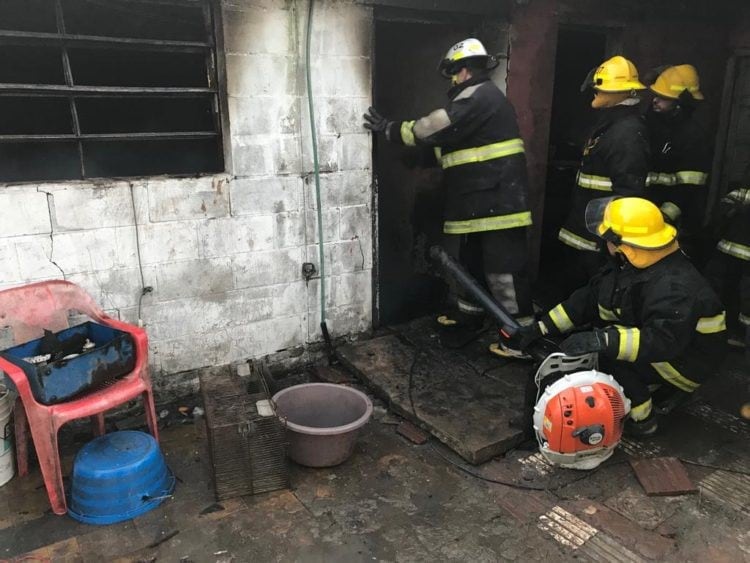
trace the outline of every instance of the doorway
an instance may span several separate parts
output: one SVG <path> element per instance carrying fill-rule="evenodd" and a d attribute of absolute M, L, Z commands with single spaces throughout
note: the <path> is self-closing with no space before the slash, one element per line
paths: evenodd
<path fill-rule="evenodd" d="M 440 243 L 442 231 L 443 197 L 440 186 L 442 173 L 438 167 L 432 149 L 395 145 L 380 137 L 374 143 L 375 207 L 377 211 L 374 228 L 377 234 L 374 318 L 374 326 L 399 323 L 437 311 L 441 305 L 446 291 L 445 284 L 431 272 L 428 257 L 429 246 Z M 388 11 L 388 16 L 376 13 L 373 76 L 373 105 L 382 114 L 392 120 L 415 119 L 445 105 L 449 83 L 437 71 L 438 63 L 450 46 L 467 37 L 478 37 L 490 52 L 507 55 L 507 25 L 455 14 L 399 17 Z M 505 90 L 506 58 L 492 77 Z"/>

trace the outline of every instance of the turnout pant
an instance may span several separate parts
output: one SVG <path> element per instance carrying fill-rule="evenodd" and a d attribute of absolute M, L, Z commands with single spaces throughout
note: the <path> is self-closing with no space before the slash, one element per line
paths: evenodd
<path fill-rule="evenodd" d="M 706 267 L 705 276 L 718 296 L 732 309 L 738 309 L 738 322 L 750 336 L 750 260 L 743 260 L 716 250 Z"/>
<path fill-rule="evenodd" d="M 522 324 L 530 324 L 533 320 L 533 310 L 530 285 L 528 274 L 528 255 L 526 237 L 527 229 L 523 227 L 456 235 L 444 235 L 443 246 L 447 253 L 456 260 L 511 314 Z M 477 304 L 456 284 L 449 282 L 452 294 L 461 317 L 482 320 L 485 311 Z"/>

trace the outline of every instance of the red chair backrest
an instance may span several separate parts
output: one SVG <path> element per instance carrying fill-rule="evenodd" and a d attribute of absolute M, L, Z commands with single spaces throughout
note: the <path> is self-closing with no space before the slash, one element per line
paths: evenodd
<path fill-rule="evenodd" d="M 0 327 L 8 327 L 12 330 L 14 343 L 23 343 L 41 337 L 44 329 L 56 332 L 69 327 L 68 316 L 71 311 L 76 311 L 97 321 L 103 317 L 103 312 L 88 294 L 81 288 L 73 283 L 61 280 L 49 280 L 30 284 L 0 291 Z"/>

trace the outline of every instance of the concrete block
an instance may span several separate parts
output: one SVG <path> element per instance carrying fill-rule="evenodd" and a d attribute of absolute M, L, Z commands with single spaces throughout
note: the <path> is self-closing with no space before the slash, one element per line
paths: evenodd
<path fill-rule="evenodd" d="M 108 228 L 83 231 L 73 231 L 57 233 L 53 236 L 52 258 L 66 274 L 70 274 L 113 269 L 120 267 L 129 267 L 137 265 L 134 249 L 134 242 L 135 232 L 134 228 L 123 227 L 118 229 Z M 132 236 L 132 245 L 127 245 L 123 248 L 118 245 L 122 241 L 130 241 Z"/>
<path fill-rule="evenodd" d="M 157 287 L 155 298 L 162 301 L 206 295 L 220 294 L 233 289 L 233 271 L 230 258 L 203 259 L 161 264 L 156 267 Z"/>
<path fill-rule="evenodd" d="M 4 189 L 0 194 L 0 238 L 20 235 L 47 234 L 51 232 L 50 210 L 48 205 L 47 194 L 35 191 L 31 186 L 23 189 Z"/>
<path fill-rule="evenodd" d="M 224 9 L 241 10 L 268 9 L 289 9 L 290 5 L 289 0 L 222 0 L 221 4 Z"/>
<path fill-rule="evenodd" d="M 294 38 L 291 31 L 293 25 L 291 13 L 287 10 L 262 8 L 247 6 L 242 10 L 224 9 L 223 16 L 225 39 L 224 43 L 226 52 L 246 54 L 265 53 L 286 54 L 294 45 Z"/>
<path fill-rule="evenodd" d="M 18 267 L 21 280 L 28 281 L 42 279 L 62 279 L 63 275 L 60 269 L 54 265 L 50 258 L 52 251 L 52 241 L 49 235 L 35 235 L 10 239 L 14 245 L 16 254 L 19 258 Z"/>
<path fill-rule="evenodd" d="M 252 98 L 240 98 L 232 97 L 228 99 L 230 130 L 233 135 L 275 134 L 295 134 L 307 123 L 302 121 L 300 112 L 301 100 L 298 96 L 287 95 L 278 97 L 257 96 Z"/>
<path fill-rule="evenodd" d="M 317 55 L 348 55 L 369 57 L 371 50 L 373 23 L 371 9 L 351 4 L 346 6 L 337 1 L 336 3 L 327 3 L 316 9 L 312 40 L 313 52 Z"/>
<path fill-rule="evenodd" d="M 339 276 L 334 276 L 333 280 L 333 284 L 335 299 L 335 305 L 340 306 L 354 304 L 363 304 L 370 303 L 372 298 L 372 270 L 366 270 L 349 274 L 343 274 Z"/>
<path fill-rule="evenodd" d="M 139 268 L 130 268 L 128 269 L 117 269 L 95 272 L 72 274 L 66 278 L 85 289 L 101 307 L 110 309 L 137 308 L 139 298 L 141 294 L 141 282 Z M 149 297 L 144 295 L 144 299 Z"/>
<path fill-rule="evenodd" d="M 297 248 L 234 255 L 233 264 L 235 275 L 235 288 L 254 287 L 292 282 L 302 279 L 301 269 L 302 259 L 302 250 Z"/>
<path fill-rule="evenodd" d="M 133 202 L 131 198 L 129 184 L 120 182 L 111 185 L 85 187 L 80 185 L 68 186 L 59 189 L 49 188 L 52 194 L 54 226 L 55 231 L 81 230 L 132 225 L 134 221 Z"/>
<path fill-rule="evenodd" d="M 326 324 L 331 335 L 335 337 L 352 334 L 357 334 L 367 332 L 372 329 L 372 312 L 371 303 L 354 304 L 331 308 L 326 311 Z M 320 327 L 320 313 L 318 311 L 309 313 L 307 320 L 308 324 L 308 342 L 321 342 L 323 338 Z"/>
<path fill-rule="evenodd" d="M 271 214 L 266 216 L 256 216 L 234 217 L 207 221 L 198 227 L 198 232 L 203 255 L 207 257 L 224 256 L 255 251 L 270 250 L 274 245 L 274 218 Z"/>
<path fill-rule="evenodd" d="M 316 101 L 316 119 L 321 134 L 361 133 L 367 131 L 362 127 L 363 117 L 371 104 L 368 96 L 359 98 L 321 98 Z"/>
<path fill-rule="evenodd" d="M 372 164 L 372 154 L 371 135 L 367 133 L 355 133 L 341 135 L 341 139 L 339 144 L 341 152 L 341 156 L 339 160 L 339 168 L 342 170 L 358 170 L 371 168 Z"/>
<path fill-rule="evenodd" d="M 365 98 L 370 96 L 372 91 L 370 58 L 360 57 L 331 56 L 320 56 L 313 64 L 313 72 L 316 79 L 313 83 L 313 92 L 315 96 L 332 97 L 356 97 Z"/>
<path fill-rule="evenodd" d="M 232 334 L 232 344 L 234 351 L 238 358 L 257 357 L 268 355 L 304 344 L 306 334 L 306 327 L 303 320 L 304 316 L 288 316 L 275 318 L 248 325 Z"/>
<path fill-rule="evenodd" d="M 372 190 L 373 174 L 371 170 L 348 170 L 342 173 L 342 182 L 339 201 L 341 206 L 352 206 L 364 204 L 371 204 L 372 200 Z"/>
<path fill-rule="evenodd" d="M 320 307 L 320 279 L 312 279 L 306 286 L 307 311 L 312 312 L 319 311 Z M 325 280 L 326 304 L 326 308 L 333 308 L 336 304 L 336 300 L 335 296 L 336 288 L 335 276 L 331 276 L 327 273 Z"/>
<path fill-rule="evenodd" d="M 200 246 L 198 239 L 198 227 L 200 223 L 196 221 L 182 221 L 142 225 L 139 227 L 142 264 L 151 264 L 193 259 L 199 256 Z"/>
<path fill-rule="evenodd" d="M 275 229 L 274 244 L 276 248 L 296 247 L 305 244 L 305 223 L 306 225 L 305 215 L 300 211 L 280 213 L 275 215 Z"/>
<path fill-rule="evenodd" d="M 232 344 L 224 331 L 201 335 L 200 346 L 196 346 L 195 338 L 189 337 L 166 341 L 154 342 L 154 355 L 158 360 L 161 370 L 165 373 L 176 373 L 193 369 L 226 364 L 232 361 Z"/>
<path fill-rule="evenodd" d="M 339 202 L 343 187 L 344 177 L 342 173 L 333 172 L 331 173 L 324 173 L 320 174 L 320 186 L 321 206 L 325 209 L 339 206 Z M 317 209 L 316 188 L 313 174 L 305 177 L 305 182 L 306 194 L 305 198 L 308 209 Z"/>
<path fill-rule="evenodd" d="M 122 269 L 137 266 L 139 262 L 138 251 L 137 231 L 135 226 L 126 226 L 114 228 L 116 246 L 115 263 L 115 268 Z"/>
<path fill-rule="evenodd" d="M 372 267 L 372 250 L 368 240 L 362 239 L 355 239 L 350 241 L 335 243 L 331 245 L 332 258 L 331 261 L 332 266 L 331 271 L 334 274 L 339 274 L 369 269 Z"/>
<path fill-rule="evenodd" d="M 3 284 L 21 281 L 21 275 L 19 265 L 18 257 L 16 253 L 16 246 L 12 239 L 0 239 L 0 283 Z"/>
<path fill-rule="evenodd" d="M 338 208 L 324 208 L 322 213 L 323 227 L 323 242 L 325 243 L 339 240 L 339 225 L 340 221 Z M 306 242 L 313 245 L 319 241 L 319 232 L 317 210 L 308 210 L 306 222 Z"/>
<path fill-rule="evenodd" d="M 320 267 L 319 244 L 308 244 L 305 249 L 305 261 L 313 263 L 316 267 L 317 271 L 320 272 Z M 325 270 L 326 276 L 330 276 L 332 274 L 333 270 L 332 264 L 333 250 L 335 243 L 324 243 L 323 247 L 323 251 L 325 263 Z"/>
<path fill-rule="evenodd" d="M 373 218 L 368 205 L 360 205 L 362 206 L 345 207 L 340 209 L 340 238 L 344 240 L 364 237 L 370 235 L 372 228 L 372 220 Z"/>
<path fill-rule="evenodd" d="M 268 177 L 264 178 L 246 178 L 236 179 L 230 184 L 231 208 L 233 215 L 264 215 L 273 213 L 292 212 L 298 211 L 302 204 L 302 195 L 303 180 L 298 177 Z"/>
<path fill-rule="evenodd" d="M 302 161 L 300 155 L 301 148 L 300 145 L 300 140 L 298 136 L 285 135 L 277 138 L 271 146 L 271 157 L 273 161 L 273 168 L 276 175 L 298 175 L 302 170 Z"/>
<path fill-rule="evenodd" d="M 269 136 L 260 135 L 232 136 L 232 158 L 234 174 L 241 177 L 256 176 L 269 176 L 275 174 L 273 156 L 269 143 L 270 139 Z"/>
<path fill-rule="evenodd" d="M 215 176 L 192 179 L 177 179 L 148 181 L 149 218 L 151 222 L 175 221 L 191 219 L 223 217 L 229 214 L 229 194 L 228 181 L 226 177 Z"/>
<path fill-rule="evenodd" d="M 324 135 L 322 134 L 317 136 L 318 159 L 319 169 L 321 173 L 335 172 L 339 170 L 339 139 L 338 135 Z M 313 161 L 312 145 L 309 128 L 302 126 L 302 138 L 301 142 L 302 158 L 302 171 L 310 174 L 314 170 Z"/>
<path fill-rule="evenodd" d="M 297 94 L 297 63 L 294 57 L 275 54 L 266 55 L 258 54 L 248 55 L 228 54 L 226 58 L 227 80 L 227 94 L 231 97 L 250 97 L 259 96 L 278 97 Z"/>
<path fill-rule="evenodd" d="M 300 315 L 307 312 L 307 287 L 304 281 L 301 281 L 272 287 L 272 314 L 273 318 L 290 316 L 291 315 Z"/>

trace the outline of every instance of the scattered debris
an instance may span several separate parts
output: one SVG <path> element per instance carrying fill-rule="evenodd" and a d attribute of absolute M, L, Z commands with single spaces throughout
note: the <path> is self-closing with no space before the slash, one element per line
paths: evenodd
<path fill-rule="evenodd" d="M 197 406 L 193 408 L 192 415 L 193 418 L 197 418 L 202 417 L 205 413 L 204 409 L 198 406 Z"/>
<path fill-rule="evenodd" d="M 214 503 L 203 509 L 200 513 L 200 515 L 203 515 L 221 511 L 225 510 L 224 506 L 218 503 Z"/>
<path fill-rule="evenodd" d="M 336 384 L 349 383 L 353 382 L 354 380 L 347 372 L 339 368 L 332 366 L 318 365 L 313 368 L 314 375 L 319 379 L 324 382 Z"/>
<path fill-rule="evenodd" d="M 682 463 L 676 457 L 662 457 L 650 459 L 631 459 L 630 463 L 638 480 L 648 496 L 669 496 L 698 493 L 698 489 L 691 481 Z"/>
<path fill-rule="evenodd" d="M 179 534 L 179 530 L 173 530 L 173 531 L 165 534 L 162 532 L 163 537 L 156 540 L 147 546 L 147 548 L 151 549 L 156 547 L 168 541 L 174 537 Z"/>
<path fill-rule="evenodd" d="M 426 433 L 408 421 L 402 421 L 396 429 L 397 433 L 403 436 L 415 444 L 419 445 L 423 444 L 429 440 L 430 435 Z"/>
<path fill-rule="evenodd" d="M 188 416 L 190 412 L 190 408 L 186 406 L 181 406 L 178 408 L 178 412 L 184 416 Z"/>
<path fill-rule="evenodd" d="M 160 419 L 164 419 L 168 417 L 169 415 L 169 411 L 165 409 L 164 409 L 160 411 L 159 414 Z"/>

